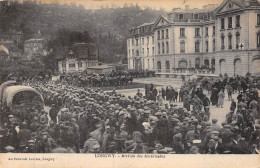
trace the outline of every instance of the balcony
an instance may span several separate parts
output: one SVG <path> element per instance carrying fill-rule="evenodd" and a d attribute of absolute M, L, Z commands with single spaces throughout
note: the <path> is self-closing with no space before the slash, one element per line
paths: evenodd
<path fill-rule="evenodd" d="M 162 72 L 161 69 L 158 69 L 157 71 L 158 73 Z"/>
<path fill-rule="evenodd" d="M 188 21 L 193 22 L 200 22 L 202 20 L 198 19 L 191 19 Z"/>
<path fill-rule="evenodd" d="M 188 19 L 174 19 L 173 22 L 188 22 Z"/>
<path fill-rule="evenodd" d="M 166 73 L 170 73 L 170 69 L 166 69 Z"/>

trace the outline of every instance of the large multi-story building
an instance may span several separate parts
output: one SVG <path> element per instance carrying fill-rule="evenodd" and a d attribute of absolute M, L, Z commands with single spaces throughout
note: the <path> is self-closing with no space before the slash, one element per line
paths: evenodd
<path fill-rule="evenodd" d="M 203 9 L 190 9 L 187 5 L 184 9 L 176 8 L 165 16 L 159 16 L 155 22 L 141 25 L 130 30 L 130 36 L 127 40 L 127 44 L 128 68 L 138 70 L 155 70 L 157 75 L 168 75 L 184 72 L 195 72 L 202 71 L 205 73 L 223 74 L 227 73 L 229 76 L 238 75 L 244 75 L 250 71 L 253 75 L 260 74 L 260 3 L 256 0 L 224 0 L 219 6 L 211 4 L 203 7 Z"/>

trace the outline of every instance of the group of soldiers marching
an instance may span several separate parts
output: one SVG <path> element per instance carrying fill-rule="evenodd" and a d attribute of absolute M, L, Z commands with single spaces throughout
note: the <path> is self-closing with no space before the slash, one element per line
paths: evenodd
<path fill-rule="evenodd" d="M 242 153 L 247 154 L 259 153 L 260 143 L 260 127 L 259 118 L 256 114 L 259 110 L 259 105 L 256 99 L 255 91 L 242 90 L 237 101 L 231 101 L 230 113 L 227 110 L 226 121 L 219 124 L 217 119 L 210 117 L 210 111 L 212 103 L 203 91 L 196 81 L 184 82 L 178 93 L 179 99 L 184 105 L 176 105 L 176 95 L 170 92 L 174 89 L 169 86 L 164 95 L 162 90 L 157 91 L 156 86 L 150 85 L 144 97 L 140 91 L 133 97 L 121 95 L 114 92 L 110 94 L 104 92 L 100 89 L 96 89 L 60 83 L 54 84 L 50 82 L 46 83 L 39 82 L 30 83 L 33 87 L 42 93 L 46 106 L 51 107 L 50 110 L 34 107 L 28 112 L 29 117 L 25 119 L 20 119 L 10 111 L 1 110 L 9 114 L 1 126 L 0 131 L 0 152 L 51 153 L 145 153 L 194 154 L 198 153 L 205 154 L 218 154 L 231 153 L 238 154 Z M 251 85 L 250 80 L 245 80 L 247 85 Z M 218 86 L 219 81 L 214 81 L 214 85 Z M 149 92 L 157 96 L 150 97 Z M 215 94 L 212 90 L 210 94 Z M 169 103 L 164 102 L 168 99 Z"/>

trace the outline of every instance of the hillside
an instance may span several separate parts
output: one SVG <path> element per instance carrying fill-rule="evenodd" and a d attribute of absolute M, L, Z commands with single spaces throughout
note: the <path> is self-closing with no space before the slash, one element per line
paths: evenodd
<path fill-rule="evenodd" d="M 165 11 L 160 11 L 152 10 L 148 8 L 143 10 L 137 6 L 133 6 L 113 9 L 111 8 L 105 8 L 97 10 L 86 10 L 81 6 L 73 6 L 53 4 L 39 4 L 28 2 L 23 4 L 15 3 L 9 5 L 5 2 L 0 2 L 0 38 L 7 38 L 6 36 L 10 35 L 11 30 L 21 31 L 25 34 L 23 40 L 30 38 L 35 31 L 40 30 L 44 37 L 51 40 L 56 35 L 58 30 L 64 28 L 74 31 L 87 31 L 97 44 L 101 61 L 109 62 L 113 62 L 117 60 L 126 58 L 126 38 L 129 34 L 129 29 L 144 23 L 153 21 L 161 14 L 165 13 Z"/>

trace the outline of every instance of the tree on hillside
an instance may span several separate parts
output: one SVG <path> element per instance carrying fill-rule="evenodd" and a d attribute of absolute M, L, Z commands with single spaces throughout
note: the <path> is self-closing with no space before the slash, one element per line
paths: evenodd
<path fill-rule="evenodd" d="M 46 48 L 48 52 L 47 56 L 43 57 L 43 60 L 42 60 L 45 66 L 46 70 L 50 69 L 53 73 L 57 67 L 57 63 L 56 58 L 66 51 L 75 43 L 91 43 L 95 42 L 92 37 L 90 37 L 89 33 L 86 31 L 81 32 L 79 31 L 74 31 L 67 29 L 59 29 L 56 33 L 56 37 L 51 40 L 47 42 Z"/>

